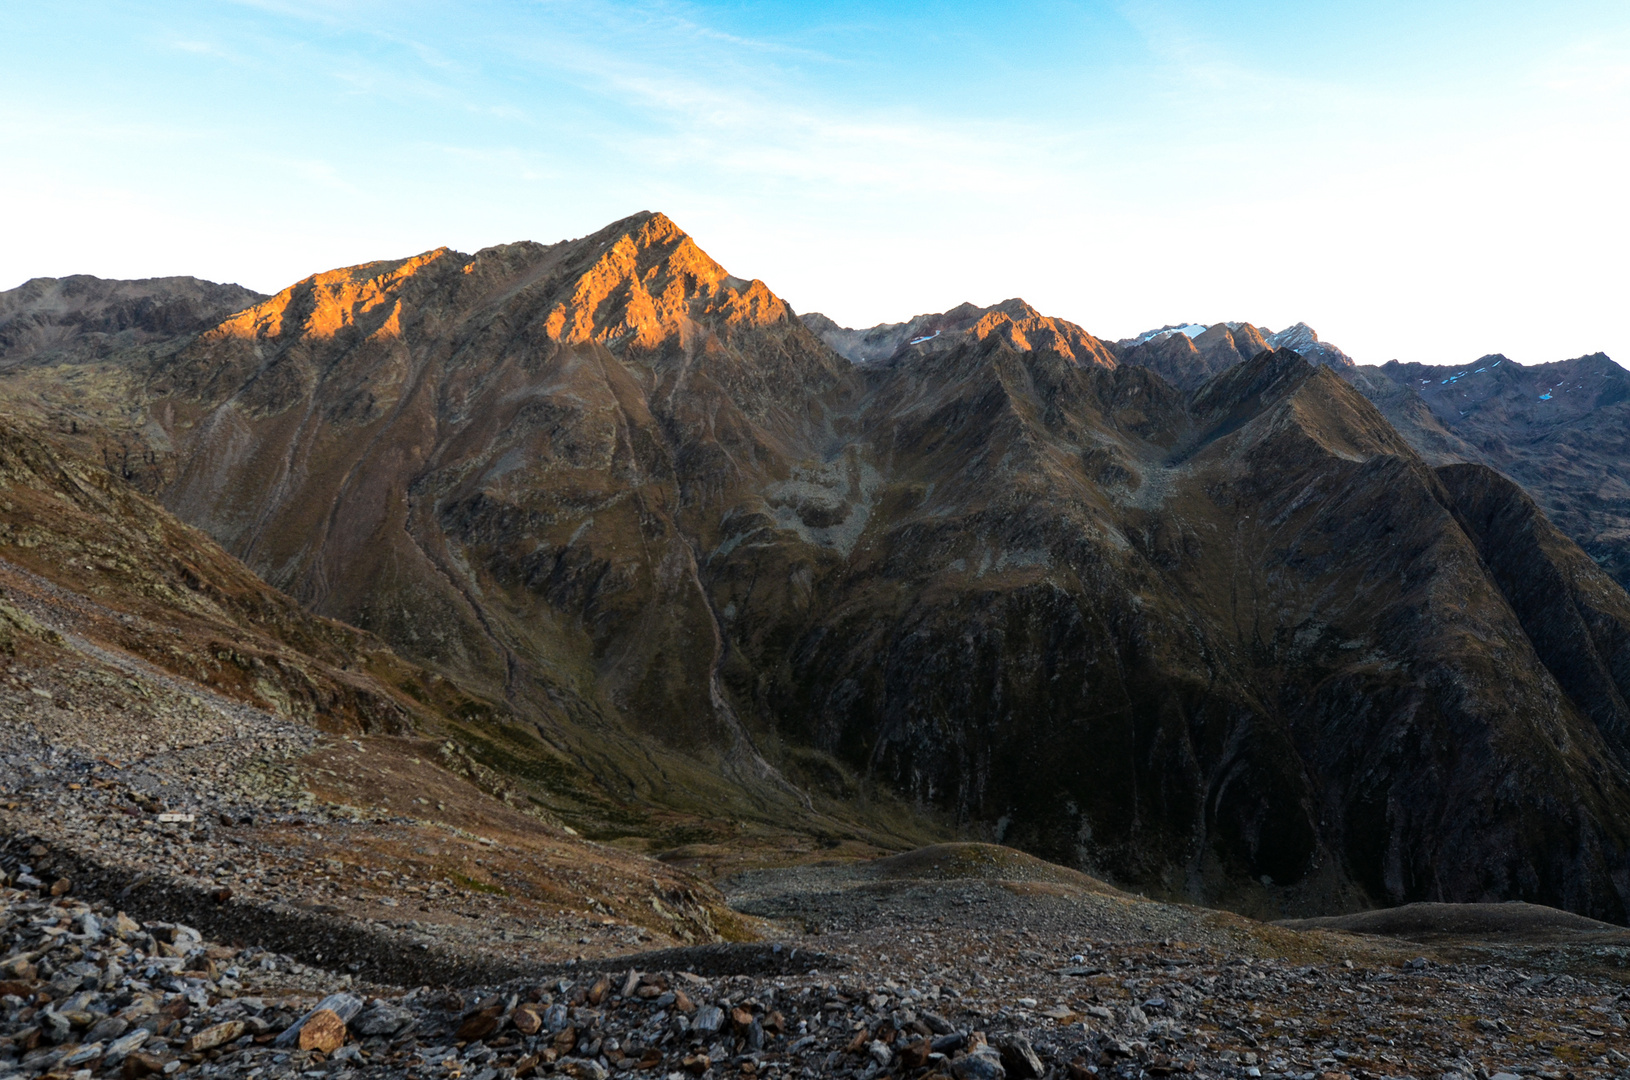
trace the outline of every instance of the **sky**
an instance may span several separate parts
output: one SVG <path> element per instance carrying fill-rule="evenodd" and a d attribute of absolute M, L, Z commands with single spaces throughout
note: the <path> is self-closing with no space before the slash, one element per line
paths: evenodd
<path fill-rule="evenodd" d="M 1461 363 L 1495 351 L 1529 364 L 1600 351 L 1630 362 L 1630 5 L 1621 0 L 1150 1 L 1005 3 L 298 0 L 57 0 L 0 9 L 0 290 L 35 276 L 191 274 L 273 292 L 315 271 L 432 249 L 578 237 L 638 210 L 663 210 L 734 275 L 760 278 L 792 305 L 856 327 L 1015 296 L 1111 340 L 1172 323 L 1244 320 L 1275 330 L 1302 320 L 1361 362 Z"/>

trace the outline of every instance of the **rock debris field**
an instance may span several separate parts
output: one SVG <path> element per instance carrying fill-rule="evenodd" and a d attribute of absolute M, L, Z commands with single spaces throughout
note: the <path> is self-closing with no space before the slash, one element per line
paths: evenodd
<path fill-rule="evenodd" d="M 482 986 L 394 988 L 367 984 L 266 949 L 213 942 L 186 925 L 138 922 L 110 906 L 75 900 L 69 881 L 48 882 L 15 864 L 16 887 L 0 890 L 5 960 L 0 966 L 0 1076 L 423 1076 L 489 1079 L 536 1075 L 956 1077 L 1209 1076 L 1247 1077 L 1496 1076 L 1578 1077 L 1626 1074 L 1624 992 L 1612 982 L 1414 959 L 1395 966 L 1366 960 L 1315 964 L 1233 954 L 1213 943 L 1111 936 L 1093 940 L 1041 931 L 978 932 L 935 922 L 913 935 L 889 917 L 878 933 L 844 932 L 825 955 L 784 945 L 682 949 L 663 969 L 586 964 L 567 972 Z M 974 907 L 1001 903 L 988 887 L 979 885 Z M 743 974 L 708 974 L 730 967 L 766 969 Z"/>
<path fill-rule="evenodd" d="M 155 721 L 96 729 L 56 703 L 95 690 L 59 672 L 0 687 L 9 708 L 0 741 L 0 1076 L 409 1077 L 503 1080 L 521 1076 L 959 1078 L 1209 1077 L 1321 1080 L 1629 1077 L 1625 931 L 1552 912 L 1519 934 L 1480 933 L 1473 908 L 1453 936 L 1425 943 L 1327 928 L 1300 930 L 1125 894 L 1084 875 L 990 844 L 947 844 L 882 859 L 752 870 L 713 883 L 522 816 L 427 764 L 425 740 L 337 738 L 149 681 Z M 395 772 L 408 776 L 408 803 L 392 788 L 338 787 Z M 440 821 L 408 812 L 429 803 L 447 812 Z"/>

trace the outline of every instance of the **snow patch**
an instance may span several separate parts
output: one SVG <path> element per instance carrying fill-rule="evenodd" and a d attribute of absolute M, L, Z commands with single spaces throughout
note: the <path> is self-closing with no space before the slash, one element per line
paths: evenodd
<path fill-rule="evenodd" d="M 1175 334 L 1181 333 L 1191 338 L 1197 337 L 1209 328 L 1201 324 L 1186 324 L 1178 326 L 1169 326 L 1146 332 L 1131 341 L 1132 345 L 1138 345 L 1167 338 Z"/>

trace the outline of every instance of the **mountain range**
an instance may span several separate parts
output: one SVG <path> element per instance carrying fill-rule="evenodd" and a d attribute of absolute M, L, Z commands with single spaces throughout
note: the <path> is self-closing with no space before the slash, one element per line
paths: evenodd
<path fill-rule="evenodd" d="M 642 807 L 806 829 L 991 836 L 1126 884 L 1243 910 L 1321 912 L 1422 899 L 1529 899 L 1620 922 L 1630 916 L 1630 610 L 1618 509 L 1624 373 L 1603 356 L 1529 368 L 1496 358 L 1461 367 L 1359 366 L 1301 324 L 1272 335 L 1246 323 L 1175 327 L 1114 343 L 1013 300 L 856 331 L 795 311 L 761 282 L 731 276 L 662 214 L 638 214 L 578 240 L 421 255 L 316 274 L 271 297 L 187 279 L 35 281 L 0 297 L 0 402 L 9 430 L 65 461 L 98 463 L 323 621 L 399 655 L 408 685 L 458 688 L 440 715 L 551 812 L 605 829 Z"/>
<path fill-rule="evenodd" d="M 1522 365 L 1496 353 L 1468 363 L 1439 365 L 1390 363 L 1363 367 L 1302 322 L 1275 332 L 1242 321 L 1213 324 L 1174 324 L 1111 343 L 1097 341 L 1091 363 L 1131 363 L 1155 370 L 1172 386 L 1191 391 L 1213 375 L 1271 349 L 1290 349 L 1310 362 L 1329 367 L 1373 402 L 1413 447 L 1434 465 L 1467 462 L 1487 464 L 1518 481 L 1549 517 L 1622 584 L 1630 586 L 1630 404 L 1630 373 L 1601 353 L 1548 364 Z M 944 347 L 983 320 L 1044 319 L 1020 299 L 984 308 L 965 303 L 946 312 L 858 330 L 841 327 L 820 313 L 806 313 L 800 318 L 836 351 L 857 364 L 877 363 L 906 348 Z M 1084 330 L 1061 320 L 1046 320 L 1064 333 L 1090 339 Z"/>

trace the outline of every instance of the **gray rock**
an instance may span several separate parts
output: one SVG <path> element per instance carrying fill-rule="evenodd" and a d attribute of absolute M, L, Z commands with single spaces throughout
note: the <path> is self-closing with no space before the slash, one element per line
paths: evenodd
<path fill-rule="evenodd" d="M 1021 1036 L 1016 1035 L 1000 1040 L 996 1045 L 1007 1074 L 1015 1080 L 1038 1080 L 1045 1072 L 1044 1066 L 1029 1041 Z"/>
<path fill-rule="evenodd" d="M 71 1035 L 71 1023 L 66 1017 L 54 1011 L 46 1010 L 39 1018 L 43 1033 L 48 1041 L 54 1044 L 60 1044 L 67 1041 Z"/>
<path fill-rule="evenodd" d="M 413 1011 L 382 1003 L 359 1014 L 354 1022 L 350 1025 L 357 1034 L 364 1036 L 381 1036 L 393 1034 L 405 1027 L 414 1017 Z"/>
<path fill-rule="evenodd" d="M 128 1034 L 111 1042 L 103 1055 L 104 1065 L 108 1067 L 117 1065 L 132 1052 L 140 1048 L 150 1037 L 151 1033 L 146 1028 L 138 1028 Z"/>
<path fill-rule="evenodd" d="M 105 1041 L 117 1039 L 126 1033 L 129 1027 L 128 1022 L 113 1016 L 101 1018 L 87 1030 L 86 1038 L 92 1041 Z"/>
<path fill-rule="evenodd" d="M 590 1080 L 605 1080 L 609 1075 L 608 1070 L 597 1061 L 591 1058 L 564 1058 L 557 1067 L 557 1071 L 566 1072 L 577 1077 L 581 1080 L 586 1077 Z"/>
<path fill-rule="evenodd" d="M 59 1065 L 66 1067 L 75 1067 L 100 1057 L 103 1053 L 103 1043 L 98 1042 L 83 1045 L 60 1060 Z"/>
<path fill-rule="evenodd" d="M 722 1027 L 724 1020 L 724 1013 L 719 1007 L 710 1005 L 699 1008 L 691 1023 L 691 1030 L 702 1035 L 711 1035 L 717 1033 Z"/>
<path fill-rule="evenodd" d="M 979 1051 L 956 1059 L 951 1065 L 951 1075 L 958 1080 L 1005 1080 L 1006 1076 L 1005 1068 L 998 1053 L 989 1047 L 982 1047 Z"/>

